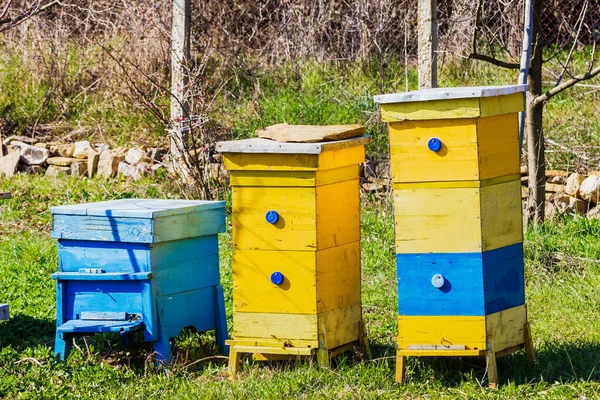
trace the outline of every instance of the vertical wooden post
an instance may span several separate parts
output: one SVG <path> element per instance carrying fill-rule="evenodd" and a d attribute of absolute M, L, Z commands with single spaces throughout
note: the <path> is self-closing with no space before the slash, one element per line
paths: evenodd
<path fill-rule="evenodd" d="M 437 27 L 437 0 L 418 0 L 418 81 L 419 89 L 432 88 L 437 87 L 437 46 L 438 42 Z"/>
<path fill-rule="evenodd" d="M 171 153 L 173 157 L 174 164 L 180 167 L 184 167 L 182 157 L 184 149 L 184 140 L 189 128 L 189 90 L 188 86 L 189 82 L 188 72 L 190 56 L 190 33 L 191 11 L 191 0 L 173 0 L 172 41 L 172 76 L 171 99 Z"/>

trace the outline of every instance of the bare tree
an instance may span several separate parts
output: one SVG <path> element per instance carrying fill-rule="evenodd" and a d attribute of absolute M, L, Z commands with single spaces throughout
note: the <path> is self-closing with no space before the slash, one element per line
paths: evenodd
<path fill-rule="evenodd" d="M 600 74 L 600 66 L 597 61 L 598 51 L 596 47 L 600 11 L 596 2 L 588 0 L 578 0 L 564 4 L 555 0 L 533 0 L 533 10 L 532 50 L 529 74 L 529 89 L 526 114 L 527 150 L 529 173 L 529 194 L 527 208 L 527 218 L 530 223 L 538 223 L 544 220 L 545 202 L 545 152 L 543 122 L 544 105 L 553 97 L 583 81 L 591 79 Z M 477 0 L 477 9 L 470 58 L 488 62 L 500 67 L 518 70 L 520 66 L 515 60 L 516 56 L 506 44 L 509 36 L 499 28 L 507 25 L 500 20 L 510 7 L 521 7 L 521 1 L 507 2 Z M 544 91 L 543 82 L 543 74 L 545 69 L 558 67 L 558 73 L 553 74 L 554 82 L 550 89 Z M 584 64 L 574 61 L 574 52 L 576 50 L 589 54 Z M 502 59 L 499 53 L 508 54 L 508 59 Z M 483 54 L 479 47 L 484 47 L 489 54 Z"/>

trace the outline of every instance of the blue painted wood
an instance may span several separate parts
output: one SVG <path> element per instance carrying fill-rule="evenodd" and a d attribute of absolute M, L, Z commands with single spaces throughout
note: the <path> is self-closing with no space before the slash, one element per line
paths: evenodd
<path fill-rule="evenodd" d="M 524 304 L 523 252 L 521 243 L 481 253 L 438 253 L 416 254 L 397 254 L 398 300 L 398 315 L 421 316 L 483 316 Z M 444 279 L 444 285 L 438 289 L 432 283 L 432 277 L 440 273 Z"/>
<path fill-rule="evenodd" d="M 215 329 L 218 343 L 225 351 L 224 341 L 227 336 L 223 294 L 219 284 L 218 232 L 225 230 L 224 202 L 174 202 L 171 210 L 167 201 L 137 201 L 114 201 L 115 209 L 111 210 L 112 202 L 53 208 L 53 236 L 59 238 L 59 271 L 52 276 L 57 282 L 57 329 L 55 354 L 63 359 L 69 354 L 71 338 L 87 333 L 110 331 L 126 332 L 141 328 L 146 341 L 153 342 L 158 361 L 171 361 L 170 338 L 179 334 L 184 327 L 193 327 L 199 331 Z M 110 320 L 90 320 L 89 315 L 133 315 L 138 317 L 126 324 L 121 317 Z"/>
<path fill-rule="evenodd" d="M 483 253 L 483 261 L 484 267 L 483 272 L 485 300 L 486 306 L 486 314 L 490 314 L 520 305 L 525 304 L 524 273 L 524 269 L 523 246 L 521 242 L 510 246 Z"/>
<path fill-rule="evenodd" d="M 155 243 L 200 236 L 213 235 L 225 231 L 225 215 L 224 202 L 217 202 L 220 206 L 206 207 L 202 205 L 186 208 L 187 212 L 170 215 L 159 214 L 150 218 L 137 216 L 138 212 L 130 217 L 124 211 L 111 216 L 109 211 L 104 211 L 106 215 L 84 215 L 77 213 L 81 210 L 77 207 L 72 215 L 66 212 L 68 207 L 58 208 L 53 208 L 53 211 L 59 210 L 63 213 L 53 213 L 53 222 L 52 237 L 59 239 L 141 243 Z"/>

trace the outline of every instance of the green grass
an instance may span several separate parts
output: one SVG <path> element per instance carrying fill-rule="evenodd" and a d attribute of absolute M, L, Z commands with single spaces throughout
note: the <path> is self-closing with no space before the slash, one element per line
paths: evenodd
<path fill-rule="evenodd" d="M 13 398 L 274 398 L 467 398 L 578 397 L 595 398 L 600 396 L 600 322 L 600 297 L 597 292 L 600 285 L 600 221 L 566 218 L 527 231 L 525 244 L 527 300 L 538 363 L 529 366 L 521 353 L 499 359 L 501 387 L 494 391 L 485 386 L 485 362 L 480 359 L 410 358 L 408 362 L 408 382 L 402 386 L 394 384 L 394 344 L 396 333 L 396 295 L 392 209 L 390 201 L 363 197 L 362 226 L 363 297 L 364 312 L 372 354 L 371 360 L 357 359 L 351 351 L 337 358 L 332 369 L 322 369 L 311 363 L 260 363 L 247 360 L 243 363 L 239 380 L 234 383 L 227 382 L 225 361 L 215 357 L 213 335 L 185 332 L 173 341 L 176 362 L 166 370 L 157 369 L 148 358 L 152 349 L 137 338 L 134 348 L 126 349 L 117 336 L 99 335 L 81 339 L 66 362 L 55 361 L 52 356 L 55 321 L 55 290 L 51 275 L 57 268 L 56 243 L 50 236 L 50 205 L 133 197 L 175 198 L 178 194 L 164 183 L 148 181 L 136 183 L 64 178 L 56 180 L 19 176 L 0 182 L 0 191 L 11 190 L 15 198 L 0 202 L 0 299 L 11 304 L 12 320 L 0 323 L 0 397 Z M 230 233 L 220 236 L 222 275 L 229 321 L 231 325 L 231 248 Z"/>

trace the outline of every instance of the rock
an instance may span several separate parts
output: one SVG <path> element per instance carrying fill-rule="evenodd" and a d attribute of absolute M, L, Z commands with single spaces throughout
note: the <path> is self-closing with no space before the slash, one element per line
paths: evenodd
<path fill-rule="evenodd" d="M 600 218 L 600 205 L 598 205 L 593 208 L 592 208 L 587 212 L 586 217 L 590 219 L 596 219 Z"/>
<path fill-rule="evenodd" d="M 47 149 L 49 149 L 50 145 L 47 143 L 35 143 L 34 146 L 38 148 Z"/>
<path fill-rule="evenodd" d="M 598 203 L 600 196 L 600 177 L 593 175 L 591 175 L 584 180 L 581 184 L 579 191 L 580 193 L 580 197 L 584 200 L 594 203 Z"/>
<path fill-rule="evenodd" d="M 151 164 L 150 164 L 146 162 L 139 163 L 141 164 L 136 165 L 136 174 L 134 177 L 135 181 L 136 180 L 140 179 L 149 175 L 153 172 L 151 168 Z"/>
<path fill-rule="evenodd" d="M 53 176 L 70 175 L 71 169 L 70 167 L 58 166 L 54 165 L 50 165 L 47 169 L 46 172 L 46 176 Z"/>
<path fill-rule="evenodd" d="M 10 136 L 3 141 L 3 144 L 8 146 L 11 142 L 16 141 L 27 144 L 32 145 L 36 144 L 38 141 L 38 139 L 26 137 L 27 136 Z"/>
<path fill-rule="evenodd" d="M 89 141 L 79 141 L 74 144 L 73 158 L 74 157 L 78 159 L 86 159 L 88 155 L 88 152 L 93 151 L 93 149 L 90 144 Z"/>
<path fill-rule="evenodd" d="M 109 150 L 109 146 L 106 144 L 97 144 L 95 145 L 97 153 L 100 154 L 105 151 L 108 150 Z"/>
<path fill-rule="evenodd" d="M 40 174 L 45 172 L 45 170 L 42 166 L 36 165 L 26 166 L 28 165 L 19 165 L 17 169 L 19 172 L 23 172 L 29 174 Z"/>
<path fill-rule="evenodd" d="M 20 148 L 20 162 L 26 165 L 40 165 L 44 163 L 49 158 L 50 154 L 49 150 L 40 148 L 21 142 L 13 141 L 11 145 Z"/>
<path fill-rule="evenodd" d="M 207 165 L 208 175 L 208 177 L 214 181 L 215 182 L 219 182 L 220 174 L 220 168 L 221 164 L 217 163 L 211 163 Z"/>
<path fill-rule="evenodd" d="M 385 190 L 385 180 L 383 179 L 376 179 L 372 182 L 368 182 L 361 185 L 362 189 L 368 192 L 376 192 Z"/>
<path fill-rule="evenodd" d="M 577 173 L 572 173 L 567 179 L 565 189 L 565 193 L 566 193 L 572 196 L 580 198 L 580 194 L 579 192 L 581 184 L 585 180 L 585 176 Z"/>
<path fill-rule="evenodd" d="M 521 195 L 522 199 L 526 199 L 528 196 L 528 188 L 525 186 L 521 186 Z"/>
<path fill-rule="evenodd" d="M 87 157 L 87 162 L 88 164 L 87 169 L 87 173 L 88 177 L 92 177 L 97 173 L 100 154 L 94 151 L 89 151 Z"/>
<path fill-rule="evenodd" d="M 557 209 L 555 205 L 550 202 L 546 201 L 548 202 L 545 202 L 545 216 L 546 218 L 551 220 L 555 218 L 557 214 Z"/>
<path fill-rule="evenodd" d="M 143 161 L 145 157 L 145 153 L 143 150 L 139 149 L 132 148 L 127 151 L 125 158 L 125 162 L 126 162 L 131 165 L 136 165 Z"/>
<path fill-rule="evenodd" d="M 136 172 L 136 167 L 125 162 L 120 162 L 118 165 L 118 174 L 121 175 L 128 177 L 135 178 Z"/>
<path fill-rule="evenodd" d="M 75 150 L 75 146 L 71 144 L 60 144 L 58 145 L 57 146 L 57 152 L 59 156 L 63 157 L 72 158 Z"/>
<path fill-rule="evenodd" d="M 97 174 L 102 177 L 111 177 L 115 176 L 118 172 L 119 168 L 119 163 L 124 162 L 124 156 L 118 154 L 110 150 L 106 150 L 100 154 L 99 159 L 98 166 L 98 170 Z"/>
<path fill-rule="evenodd" d="M 50 165 L 63 166 L 69 166 L 76 161 L 77 161 L 77 159 L 64 157 L 51 157 L 47 159 L 47 163 Z"/>
<path fill-rule="evenodd" d="M 224 164 L 220 164 L 220 171 L 219 175 L 222 182 L 226 182 L 229 181 L 230 177 L 230 171 L 225 168 Z"/>
<path fill-rule="evenodd" d="M 585 214 L 588 208 L 588 204 L 584 201 L 568 195 L 565 193 L 561 193 L 554 196 L 553 201 L 556 208 L 559 213 L 566 213 Z"/>
<path fill-rule="evenodd" d="M 377 164 L 376 173 L 378 178 L 392 179 L 391 178 L 391 167 L 390 163 L 387 159 L 386 161 L 381 161 Z"/>
<path fill-rule="evenodd" d="M 0 171 L 2 171 L 3 175 L 7 177 L 12 177 L 17 172 L 17 168 L 20 158 L 20 151 L 12 151 L 14 152 L 9 152 L 6 156 L 0 157 Z"/>
<path fill-rule="evenodd" d="M 527 175 L 528 173 L 528 167 L 525 165 L 521 165 L 520 168 L 520 174 L 523 175 Z"/>
<path fill-rule="evenodd" d="M 562 177 L 566 178 L 568 175 L 569 174 L 565 171 L 559 170 L 545 170 L 545 175 L 547 178 L 556 177 Z"/>
<path fill-rule="evenodd" d="M 83 161 L 79 161 L 73 162 L 70 166 L 71 170 L 70 172 L 71 176 L 79 176 L 77 177 L 83 176 L 87 173 L 88 164 L 87 160 Z"/>
<path fill-rule="evenodd" d="M 368 161 L 366 162 L 361 164 L 361 177 L 369 177 L 376 178 L 377 176 L 377 167 L 379 163 L 378 161 Z"/>

